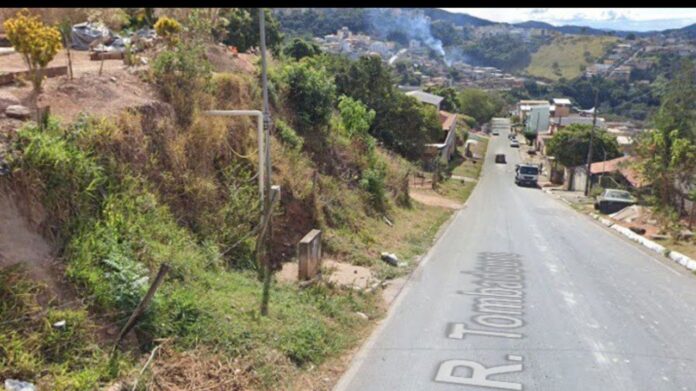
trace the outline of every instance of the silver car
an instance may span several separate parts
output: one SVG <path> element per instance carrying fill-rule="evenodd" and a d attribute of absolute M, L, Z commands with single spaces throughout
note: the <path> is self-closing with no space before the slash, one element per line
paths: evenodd
<path fill-rule="evenodd" d="M 637 201 L 628 191 L 617 189 L 605 189 L 601 195 L 597 197 L 594 208 L 602 213 L 607 214 L 615 213 L 628 206 L 634 205 Z"/>

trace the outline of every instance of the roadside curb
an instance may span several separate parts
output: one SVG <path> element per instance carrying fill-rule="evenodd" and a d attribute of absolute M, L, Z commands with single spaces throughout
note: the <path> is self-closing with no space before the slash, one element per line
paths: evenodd
<path fill-rule="evenodd" d="M 431 260 L 434 249 L 437 244 L 451 227 L 456 218 L 466 209 L 470 201 L 477 192 L 480 187 L 480 180 L 486 174 L 485 161 L 489 152 L 488 147 L 482 158 L 482 167 L 474 187 L 466 201 L 462 204 L 462 208 L 454 211 L 450 216 L 447 221 L 440 226 L 429 248 L 418 260 L 418 262 L 414 269 L 407 275 L 403 284 L 387 306 L 387 311 L 386 316 L 378 321 L 375 327 L 367 338 L 360 345 L 357 350 L 353 352 L 345 371 L 334 385 L 331 391 L 346 391 L 350 382 L 356 375 L 359 366 L 364 356 L 372 347 L 376 343 L 377 337 L 383 333 L 389 320 L 395 314 L 396 310 L 406 295 L 407 291 L 412 288 L 413 277 L 422 272 L 428 262 Z"/>
<path fill-rule="evenodd" d="M 602 224 L 620 233 L 631 240 L 638 243 L 656 253 L 662 255 L 692 271 L 696 271 L 696 260 L 693 259 L 679 252 L 670 250 L 661 245 L 642 236 L 630 230 L 630 229 L 615 223 L 594 213 L 590 214 L 593 219 L 598 221 Z"/>

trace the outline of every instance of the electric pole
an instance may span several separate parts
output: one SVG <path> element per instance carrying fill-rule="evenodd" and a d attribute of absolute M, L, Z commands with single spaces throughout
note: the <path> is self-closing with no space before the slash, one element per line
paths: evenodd
<path fill-rule="evenodd" d="M 590 140 L 587 159 L 586 178 L 585 196 L 589 196 L 591 188 L 591 170 L 593 147 L 593 143 L 594 135 L 596 124 L 597 112 L 598 98 L 599 88 L 595 92 L 594 106 L 593 111 L 593 118 L 592 127 L 590 135 Z"/>
<path fill-rule="evenodd" d="M 263 213 L 266 226 L 262 228 L 258 239 L 260 242 L 257 246 L 257 251 L 262 252 L 258 258 L 262 264 L 257 266 L 263 267 L 263 289 L 260 313 L 264 316 L 268 314 L 268 304 L 270 297 L 271 272 L 270 257 L 270 237 L 272 230 L 271 217 L 272 219 L 271 180 L 270 139 L 270 128 L 271 124 L 268 99 L 267 72 L 265 31 L 265 13 L 264 8 L 259 8 L 260 48 L 261 48 L 262 74 L 263 107 L 264 147 L 264 186 Z"/>

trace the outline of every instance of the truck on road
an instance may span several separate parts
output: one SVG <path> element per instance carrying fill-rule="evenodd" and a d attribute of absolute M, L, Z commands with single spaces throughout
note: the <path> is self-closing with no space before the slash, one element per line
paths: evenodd
<path fill-rule="evenodd" d="M 535 164 L 530 164 L 524 163 L 522 164 L 517 164 L 515 171 L 515 184 L 520 185 L 526 185 L 530 186 L 537 187 L 538 178 L 540 173 L 540 167 Z"/>

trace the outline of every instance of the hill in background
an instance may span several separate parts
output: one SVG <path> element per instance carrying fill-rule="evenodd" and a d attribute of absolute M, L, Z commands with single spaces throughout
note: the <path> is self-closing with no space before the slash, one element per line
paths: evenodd
<path fill-rule="evenodd" d="M 541 47 L 532 55 L 531 64 L 525 69 L 529 75 L 556 81 L 561 78 L 572 79 L 582 74 L 584 67 L 592 64 L 597 58 L 602 57 L 613 43 L 617 42 L 619 38 L 608 36 L 562 36 L 553 40 L 550 44 Z"/>

